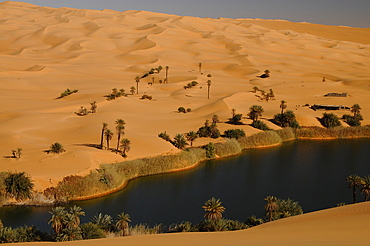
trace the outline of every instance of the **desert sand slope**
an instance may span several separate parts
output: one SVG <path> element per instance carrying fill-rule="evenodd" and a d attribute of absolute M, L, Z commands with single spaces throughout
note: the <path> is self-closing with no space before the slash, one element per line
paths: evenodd
<path fill-rule="evenodd" d="M 294 246 L 299 245 L 305 246 L 320 245 L 333 245 L 337 246 L 358 245 L 367 245 L 369 241 L 370 215 L 370 202 L 369 202 L 324 210 L 284 219 L 264 224 L 247 230 L 230 232 L 192 233 L 166 234 L 143 236 L 137 236 L 122 238 L 115 238 L 86 241 L 59 243 L 57 244 L 74 246 L 81 245 L 100 245 L 105 244 L 114 246 L 115 245 L 139 246 L 146 245 L 176 245 L 180 246 L 185 245 L 239 246 L 244 245 L 290 245 Z M 55 245 L 55 243 L 25 243 L 19 245 Z"/>
<path fill-rule="evenodd" d="M 103 121 L 108 123 L 110 129 L 114 131 L 116 119 L 123 118 L 126 123 L 125 136 L 132 141 L 128 159 L 178 152 L 171 144 L 157 137 L 158 133 L 165 131 L 173 137 L 177 133 L 184 133 L 197 129 L 216 113 L 220 118 L 219 128 L 223 131 L 235 127 L 226 123 L 233 108 L 246 116 L 251 105 L 261 105 L 265 110 L 262 120 L 266 122 L 280 111 L 279 106 L 281 99 L 288 102 L 288 110 L 294 110 L 301 126 L 320 125 L 316 118 L 323 114 L 302 106 L 306 104 L 337 104 L 351 107 L 355 102 L 362 106 L 363 124 L 370 124 L 369 92 L 370 86 L 370 29 L 325 26 L 306 23 L 291 23 L 284 21 L 270 21 L 247 19 L 217 19 L 186 17 L 132 10 L 124 12 L 41 7 L 24 3 L 7 1 L 0 4 L 0 171 L 25 171 L 33 177 L 38 190 L 54 185 L 65 176 L 74 174 L 83 175 L 103 164 L 124 161 L 123 157 L 108 151 L 89 147 L 100 143 L 100 132 Z M 136 86 L 135 77 L 141 76 L 157 66 L 170 67 L 168 84 L 158 83 L 166 78 L 164 69 L 141 80 L 139 84 L 139 93 L 130 94 L 130 87 Z M 263 101 L 251 90 L 255 86 L 266 91 L 273 89 L 276 100 Z M 75 114 L 81 106 L 89 108 L 92 101 L 97 101 L 97 113 L 81 117 Z M 61 142 L 67 151 L 60 155 L 48 155 L 45 151 L 55 142 Z M 123 89 L 130 95 L 107 102 L 105 95 L 111 94 L 112 88 Z M 248 135 L 259 131 L 247 125 L 251 122 L 245 118 L 241 127 Z M 349 96 L 344 98 L 323 97 L 328 92 L 347 92 Z M 12 149 L 23 148 L 23 156 L 19 161 L 11 157 Z M 57 99 L 66 88 L 79 92 L 63 98 Z M 192 109 L 192 113 L 180 114 L 175 111 L 181 106 Z M 211 74 L 210 99 L 207 99 L 207 74 Z M 184 90 L 184 86 L 195 79 L 200 85 Z M 271 78 L 263 79 L 258 77 L 267 69 L 271 71 Z M 145 93 L 153 97 L 151 101 L 138 99 Z M 111 148 L 117 145 L 116 134 L 111 141 Z M 195 141 L 201 145 L 212 140 Z M 202 74 L 198 68 L 198 63 L 202 63 Z M 349 111 L 335 112 L 340 116 Z"/>

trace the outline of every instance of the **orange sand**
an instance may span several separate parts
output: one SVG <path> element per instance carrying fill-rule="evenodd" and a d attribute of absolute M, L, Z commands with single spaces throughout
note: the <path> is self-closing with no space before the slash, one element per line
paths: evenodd
<path fill-rule="evenodd" d="M 187 17 L 138 11 L 119 12 L 108 10 L 99 11 L 64 8 L 55 9 L 17 2 L 0 2 L 0 139 L 0 171 L 25 171 L 34 179 L 37 191 L 54 185 L 67 175 L 83 175 L 105 163 L 121 162 L 125 159 L 116 154 L 86 146 L 100 143 L 101 122 L 107 122 L 113 131 L 115 119 L 121 118 L 126 121 L 125 137 L 133 142 L 127 160 L 179 151 L 170 144 L 157 137 L 158 133 L 165 131 L 171 135 L 196 130 L 216 113 L 220 118 L 219 130 L 223 131 L 235 127 L 224 123 L 230 117 L 232 107 L 246 116 L 249 107 L 254 104 L 261 105 L 265 110 L 262 120 L 272 127 L 279 128 L 266 121 L 279 111 L 280 100 L 287 100 L 289 108 L 296 113 L 300 125 L 320 125 L 316 118 L 323 113 L 310 110 L 303 104 L 339 104 L 351 106 L 355 103 L 362 105 L 363 124 L 370 124 L 369 92 L 370 80 L 370 29 L 325 26 L 306 23 L 293 23 L 277 20 L 231 19 L 216 19 Z M 128 93 L 131 86 L 136 86 L 134 78 L 158 66 L 169 66 L 169 84 L 158 84 L 166 76 L 164 71 L 141 80 L 138 94 L 107 101 L 104 96 L 110 93 L 112 88 L 123 89 Z M 262 101 L 251 92 L 254 85 L 266 91 L 272 88 L 277 99 L 269 102 Z M 91 101 L 97 101 L 97 113 L 81 117 L 74 114 L 82 106 L 88 107 Z M 44 152 L 55 142 L 61 142 L 67 151 L 59 155 L 49 155 Z M 349 96 L 345 98 L 329 98 L 322 96 L 329 92 L 348 92 Z M 2 158 L 11 156 L 11 149 L 23 148 L 22 159 Z M 212 74 L 211 99 L 207 99 L 206 74 Z M 55 99 L 67 88 L 80 90 L 76 93 L 61 99 Z M 195 79 L 200 85 L 184 91 L 183 86 Z M 266 79 L 256 78 L 266 69 L 271 70 L 271 77 Z M 250 135 L 259 131 L 247 125 L 239 126 Z M 192 109 L 192 113 L 180 114 L 175 111 L 181 106 Z M 144 93 L 153 96 L 153 101 L 139 99 Z M 196 145 L 208 143 L 210 139 L 195 140 Z M 198 72 L 198 63 L 203 63 L 203 75 Z M 153 87 L 148 85 L 153 76 L 155 80 Z M 116 135 L 110 145 L 116 147 Z M 243 119 L 243 123 L 250 124 L 250 119 Z M 339 116 L 347 112 L 337 112 Z"/>

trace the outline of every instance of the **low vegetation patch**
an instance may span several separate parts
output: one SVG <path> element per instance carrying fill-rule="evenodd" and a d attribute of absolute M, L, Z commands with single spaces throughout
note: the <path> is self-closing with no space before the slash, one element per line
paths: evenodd
<path fill-rule="evenodd" d="M 294 132 L 297 138 L 316 139 L 320 139 L 343 138 L 353 138 L 370 137 L 370 126 L 359 126 L 357 127 L 336 127 L 332 128 L 310 127 L 303 127 L 295 129 L 294 128 Z"/>
<path fill-rule="evenodd" d="M 75 89 L 75 90 L 66 89 L 65 91 L 61 93 L 59 98 L 62 98 L 70 95 L 74 93 L 76 93 L 79 91 Z"/>
<path fill-rule="evenodd" d="M 264 130 L 262 131 L 266 131 L 273 130 L 267 126 L 264 122 L 260 120 L 255 120 L 257 121 L 253 121 L 251 124 L 251 126 L 257 129 Z"/>
<path fill-rule="evenodd" d="M 233 155 L 240 154 L 242 151 L 242 149 L 236 139 L 227 139 L 225 143 L 218 143 L 214 144 L 215 150 L 215 154 L 220 157 L 224 157 Z"/>
<path fill-rule="evenodd" d="M 244 137 L 242 137 L 237 140 L 242 148 L 242 149 L 251 148 L 265 147 L 267 146 L 276 145 L 282 143 L 282 140 L 278 134 L 274 131 L 264 131 L 266 132 L 261 132 L 250 136 Z"/>

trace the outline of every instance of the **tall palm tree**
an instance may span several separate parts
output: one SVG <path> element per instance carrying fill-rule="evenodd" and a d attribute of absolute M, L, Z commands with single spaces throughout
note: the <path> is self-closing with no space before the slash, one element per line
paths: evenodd
<path fill-rule="evenodd" d="M 268 196 L 263 200 L 267 201 L 267 203 L 264 208 L 265 208 L 265 210 L 268 215 L 269 221 L 272 221 L 273 219 L 273 213 L 278 209 L 278 205 L 276 204 L 277 198 L 273 196 Z"/>
<path fill-rule="evenodd" d="M 199 63 L 199 73 L 203 74 L 202 73 L 201 71 L 202 69 L 202 63 Z"/>
<path fill-rule="evenodd" d="M 128 227 L 130 221 L 131 223 L 130 215 L 123 212 L 117 215 L 116 227 L 120 229 L 122 231 L 122 235 L 125 236 L 125 231 Z"/>
<path fill-rule="evenodd" d="M 117 152 L 119 149 L 119 147 L 121 135 L 125 134 L 124 133 L 125 125 L 126 124 L 124 120 L 122 119 L 118 119 L 115 121 L 116 127 L 115 127 L 117 134 Z"/>
<path fill-rule="evenodd" d="M 81 210 L 83 209 L 82 208 L 78 206 L 74 205 L 75 206 L 71 207 L 69 212 L 73 217 L 74 221 L 73 219 L 73 225 L 74 227 L 78 227 L 80 224 L 80 216 L 85 216 L 85 212 Z"/>
<path fill-rule="evenodd" d="M 61 207 L 59 206 L 51 209 L 53 210 L 48 212 L 52 215 L 51 219 L 48 220 L 48 224 L 51 224 L 51 226 L 55 233 L 58 234 L 63 230 L 63 225 L 67 212 L 65 209 L 65 207 Z"/>
<path fill-rule="evenodd" d="M 362 184 L 360 189 L 363 194 L 364 192 L 365 197 L 364 201 L 368 201 L 370 196 L 370 176 L 367 176 L 362 179 Z"/>
<path fill-rule="evenodd" d="M 109 129 L 106 129 L 104 133 L 104 134 L 106 138 L 107 146 L 107 150 L 109 150 L 109 141 L 111 140 L 114 133 Z"/>
<path fill-rule="evenodd" d="M 168 76 L 169 66 L 166 66 L 165 69 L 165 83 L 169 84 L 168 83 Z"/>
<path fill-rule="evenodd" d="M 346 181 L 349 182 L 349 188 L 352 188 L 353 192 L 353 203 L 356 203 L 356 190 L 358 187 L 359 189 L 362 182 L 362 178 L 359 176 L 355 174 L 354 174 L 347 177 Z"/>
<path fill-rule="evenodd" d="M 355 117 L 360 113 L 361 108 L 359 104 L 355 104 L 351 107 L 351 111 L 354 115 L 352 116 Z"/>
<path fill-rule="evenodd" d="M 285 108 L 286 110 L 287 107 L 286 103 L 288 103 L 284 100 L 282 100 L 280 106 L 281 110 L 281 114 L 283 114 Z"/>
<path fill-rule="evenodd" d="M 128 139 L 122 139 L 121 142 L 120 148 L 122 151 L 122 156 L 124 157 L 128 156 L 126 154 L 126 152 L 130 151 L 131 147 L 130 144 L 131 146 L 131 141 Z"/>
<path fill-rule="evenodd" d="M 254 86 L 253 89 L 254 93 L 255 93 L 260 89 L 256 86 Z"/>
<path fill-rule="evenodd" d="M 209 100 L 210 96 L 210 88 L 212 84 L 211 80 L 209 80 L 205 83 L 207 83 L 208 93 L 208 97 L 207 97 Z"/>
<path fill-rule="evenodd" d="M 223 203 L 220 200 L 213 197 L 211 199 L 207 200 L 203 206 L 202 207 L 206 212 L 204 216 L 206 219 L 213 220 L 218 220 L 222 218 L 222 214 L 225 210 L 225 206 L 224 208 L 221 204 Z"/>
<path fill-rule="evenodd" d="M 136 84 L 137 83 L 136 89 L 137 95 L 139 92 L 139 90 L 138 85 L 140 81 L 140 77 L 138 75 L 135 79 Z"/>
<path fill-rule="evenodd" d="M 103 146 L 104 134 L 107 129 L 108 124 L 106 123 L 102 123 L 101 138 L 100 148 L 103 149 Z"/>
<path fill-rule="evenodd" d="M 112 223 L 113 219 L 111 215 L 105 214 L 100 213 L 96 215 L 95 215 L 91 218 L 91 222 L 98 225 L 100 228 L 107 231 Z"/>
<path fill-rule="evenodd" d="M 260 116 L 262 116 L 262 114 L 264 111 L 264 109 L 260 106 L 256 105 L 252 105 L 249 109 L 250 113 L 249 111 L 248 115 L 253 121 L 253 122 L 257 121 Z"/>
<path fill-rule="evenodd" d="M 198 138 L 198 136 L 197 132 L 193 131 L 191 131 L 187 133 L 186 136 L 187 140 L 190 141 L 190 146 L 193 146 L 193 142 Z"/>

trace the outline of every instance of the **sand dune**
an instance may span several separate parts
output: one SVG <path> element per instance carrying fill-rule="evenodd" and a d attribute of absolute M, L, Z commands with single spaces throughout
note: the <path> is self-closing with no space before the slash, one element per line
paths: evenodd
<path fill-rule="evenodd" d="M 178 150 L 157 137 L 158 132 L 166 131 L 172 135 L 197 129 L 215 114 L 220 115 L 219 129 L 224 130 L 231 128 L 226 122 L 230 116 L 232 107 L 245 115 L 252 104 L 262 105 L 266 109 L 262 119 L 266 122 L 279 112 L 279 100 L 287 100 L 289 109 L 294 110 L 301 125 L 320 125 L 315 118 L 322 114 L 300 106 L 307 104 L 342 104 L 348 106 L 358 103 L 362 106 L 363 124 L 370 124 L 370 110 L 368 106 L 370 83 L 370 29 L 326 26 L 306 23 L 294 23 L 278 20 L 207 18 L 186 17 L 133 10 L 122 12 L 107 10 L 80 10 L 68 8 L 56 9 L 18 2 L 0 2 L 0 78 L 2 82 L 0 86 L 0 149 L 2 157 L 10 155 L 12 149 L 20 147 L 24 150 L 23 158 L 19 160 L 0 158 L 0 171 L 25 171 L 34 177 L 37 189 L 41 190 L 56 183 L 66 175 L 83 174 L 103 163 L 125 160 L 117 154 L 88 147 L 82 145 L 99 143 L 101 122 L 107 122 L 110 129 L 114 129 L 114 121 L 120 117 L 126 121 L 126 137 L 132 141 L 132 149 L 127 159 L 161 154 Z M 110 93 L 112 88 L 125 89 L 128 93 L 131 86 L 136 86 L 135 77 L 143 75 L 158 66 L 169 66 L 169 84 L 158 84 L 165 79 L 165 70 L 142 79 L 139 84 L 139 93 L 107 102 L 104 96 Z M 266 102 L 251 92 L 254 85 L 266 91 L 273 89 L 277 100 Z M 68 151 L 60 156 L 47 155 L 44 151 L 54 142 L 61 142 Z M 98 113 L 82 117 L 75 114 L 81 106 L 89 107 L 91 101 L 97 101 Z M 323 97 L 327 92 L 349 92 L 349 97 L 339 99 Z M 80 90 L 76 94 L 60 99 L 55 99 L 67 88 Z M 180 106 L 193 109 L 188 115 L 175 113 Z M 271 77 L 267 79 L 258 78 L 266 68 L 271 71 Z M 198 81 L 198 86 L 185 90 L 183 86 L 194 80 Z M 210 92 L 211 98 L 207 100 L 207 79 L 213 80 Z M 249 134 L 259 131 L 247 125 L 242 125 L 243 129 Z M 154 97 L 151 101 L 138 99 L 145 93 Z M 198 69 L 198 63 L 202 63 L 202 75 Z M 201 144 L 211 139 L 194 142 Z M 249 124 L 249 120 L 244 118 L 243 123 Z"/>

